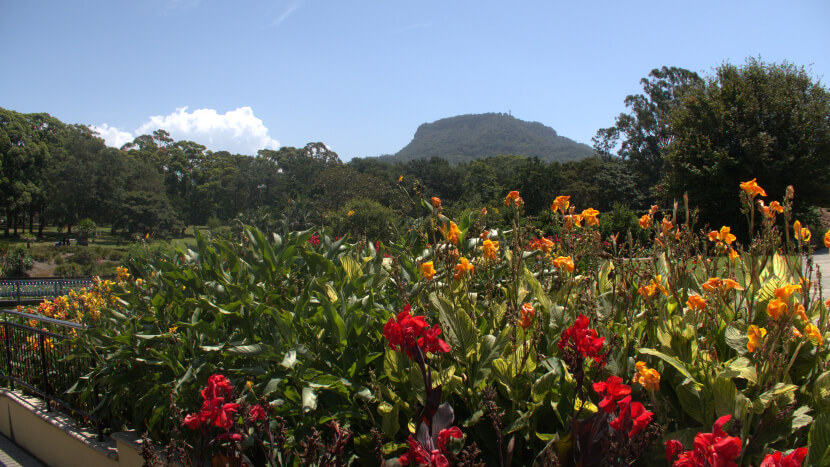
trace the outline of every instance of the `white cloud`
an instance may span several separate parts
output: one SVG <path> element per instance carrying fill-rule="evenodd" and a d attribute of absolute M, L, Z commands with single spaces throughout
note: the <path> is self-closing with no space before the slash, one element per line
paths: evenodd
<path fill-rule="evenodd" d="M 282 14 L 275 18 L 272 23 L 273 26 L 278 26 L 290 16 L 298 9 L 304 4 L 304 0 L 292 0 Z"/>
<path fill-rule="evenodd" d="M 174 140 L 190 140 L 204 145 L 209 149 L 216 151 L 224 150 L 234 153 L 253 155 L 260 149 L 268 148 L 275 149 L 279 147 L 279 142 L 268 135 L 268 128 L 264 126 L 261 120 L 255 116 L 251 107 L 246 106 L 221 114 L 213 109 L 197 109 L 192 112 L 187 112 L 187 107 L 179 108 L 174 112 L 168 115 L 150 116 L 149 121 L 137 128 L 136 135 L 149 134 L 158 129 L 166 130 Z"/>
<path fill-rule="evenodd" d="M 105 142 L 107 146 L 119 148 L 129 142 L 133 141 L 134 137 L 130 132 L 122 131 L 115 127 L 111 127 L 105 123 L 100 126 L 93 125 L 89 125 L 89 128 L 100 136 Z"/>

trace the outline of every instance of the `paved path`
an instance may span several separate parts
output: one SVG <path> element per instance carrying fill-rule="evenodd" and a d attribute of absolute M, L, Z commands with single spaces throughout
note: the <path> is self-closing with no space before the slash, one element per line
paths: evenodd
<path fill-rule="evenodd" d="M 824 301 L 830 299 L 830 250 L 826 249 L 822 249 L 822 251 L 814 254 L 813 258 L 814 262 L 814 270 L 812 279 L 817 285 L 816 270 L 820 270 L 822 277 L 822 296 Z"/>
<path fill-rule="evenodd" d="M 0 433 L 0 465 L 7 467 L 44 467 L 44 465 L 3 435 Z"/>

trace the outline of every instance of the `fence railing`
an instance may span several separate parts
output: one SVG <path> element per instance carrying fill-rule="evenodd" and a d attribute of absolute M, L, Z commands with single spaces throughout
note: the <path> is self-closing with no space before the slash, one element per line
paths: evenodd
<path fill-rule="evenodd" d="M 19 387 L 44 399 L 48 410 L 57 409 L 83 418 L 98 429 L 99 439 L 103 439 L 102 426 L 99 419 L 90 413 L 98 400 L 83 402 L 77 395 L 67 393 L 89 366 L 87 362 L 80 359 L 66 359 L 72 353 L 67 341 L 75 333 L 84 331 L 85 325 L 9 310 L 0 310 L 0 378 L 8 382 L 13 389 Z M 43 329 L 48 325 L 52 330 Z"/>
<path fill-rule="evenodd" d="M 71 279 L 32 279 L 10 280 L 0 280 L 0 300 L 12 300 L 19 302 L 27 300 L 54 298 L 67 294 L 72 289 L 78 290 L 84 287 L 90 287 L 92 283 L 92 278 L 75 278 Z"/>

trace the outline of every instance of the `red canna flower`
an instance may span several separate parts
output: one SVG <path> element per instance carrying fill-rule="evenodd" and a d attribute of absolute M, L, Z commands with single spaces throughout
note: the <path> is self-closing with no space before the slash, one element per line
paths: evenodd
<path fill-rule="evenodd" d="M 673 439 L 665 442 L 665 457 L 668 462 L 672 462 L 679 455 L 684 452 L 685 448 L 678 440 Z"/>
<path fill-rule="evenodd" d="M 588 328 L 589 322 L 588 318 L 581 314 L 577 318 L 572 326 L 563 331 L 558 346 L 562 351 L 567 347 L 572 349 L 579 353 L 586 358 L 592 358 L 599 364 L 604 365 L 604 360 L 605 356 L 599 353 L 604 342 L 604 338 L 598 336 L 596 330 Z"/>
<path fill-rule="evenodd" d="M 593 383 L 593 390 L 604 398 L 597 405 L 607 413 L 613 412 L 617 406 L 617 402 L 628 396 L 630 402 L 631 387 L 622 383 L 622 379 L 616 376 L 611 376 L 604 382 L 599 382 Z"/>
<path fill-rule="evenodd" d="M 461 439 L 463 436 L 461 429 L 455 426 L 441 430 L 437 438 L 437 443 L 438 447 L 441 452 L 446 452 L 446 446 L 450 438 Z"/>
<path fill-rule="evenodd" d="M 627 396 L 619 401 L 620 411 L 619 415 L 612 421 L 608 424 L 617 431 L 624 431 L 628 430 L 628 435 L 631 439 L 644 429 L 652 419 L 653 413 L 646 410 L 642 403 L 631 401 L 631 396 Z"/>
<path fill-rule="evenodd" d="M 766 456 L 760 466 L 761 467 L 801 467 L 804 460 L 808 453 L 808 447 L 802 447 L 792 451 L 789 455 L 785 456 L 780 452 L 773 453 Z"/>
<path fill-rule="evenodd" d="M 249 421 L 258 421 L 264 419 L 266 415 L 265 409 L 260 405 L 254 405 L 249 408 L 248 413 L 248 417 L 247 417 Z"/>
<path fill-rule="evenodd" d="M 449 345 L 444 341 L 437 337 L 441 332 L 439 325 L 435 324 L 432 328 L 428 328 L 423 331 L 423 335 L 418 340 L 418 345 L 422 348 L 424 352 L 435 353 L 443 352 L 445 353 L 450 351 Z"/>
<path fill-rule="evenodd" d="M 411 307 L 407 304 L 402 312 L 398 314 L 396 318 L 390 318 L 384 327 L 383 335 L 388 341 L 389 347 L 394 350 L 402 349 L 411 359 L 417 344 L 423 352 L 437 353 L 442 352 L 449 352 L 450 348 L 446 342 L 437 337 L 442 331 L 437 324 L 430 328 L 423 316 L 410 316 Z"/>
<path fill-rule="evenodd" d="M 192 430 L 197 430 L 201 426 L 202 420 L 198 414 L 191 414 L 184 417 L 183 425 Z"/>
<path fill-rule="evenodd" d="M 224 375 L 218 374 L 214 374 L 209 377 L 207 386 L 200 392 L 203 399 L 207 400 L 219 397 L 230 397 L 233 390 L 231 383 Z"/>
<path fill-rule="evenodd" d="M 730 436 L 722 430 L 722 426 L 730 420 L 731 416 L 727 415 L 720 418 L 715 422 L 712 433 L 698 433 L 695 438 L 693 450 L 680 453 L 678 458 L 672 465 L 676 467 L 702 467 L 706 466 L 721 467 L 737 467 L 735 460 L 738 456 L 742 448 L 742 442 L 740 438 Z M 670 446 L 667 442 L 666 453 L 668 459 Z M 676 445 L 671 448 L 676 449 Z"/>

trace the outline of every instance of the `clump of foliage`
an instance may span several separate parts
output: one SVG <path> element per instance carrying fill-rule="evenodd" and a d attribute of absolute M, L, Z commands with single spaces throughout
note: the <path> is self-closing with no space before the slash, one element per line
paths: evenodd
<path fill-rule="evenodd" d="M 116 300 L 100 309 L 100 317 L 71 343 L 75 355 L 93 362 L 74 390 L 88 399 L 98 392 L 114 426 L 129 425 L 160 441 L 169 440 L 186 459 L 248 459 L 267 466 L 325 462 L 437 465 L 632 465 L 705 465 L 715 460 L 747 466 L 785 458 L 821 465 L 830 461 L 830 418 L 824 415 L 830 370 L 828 306 L 801 259 L 811 254 L 811 231 L 793 216 L 793 191 L 772 202 L 754 179 L 736 187 L 752 241 L 743 245 L 728 227 L 693 231 L 688 201 L 663 209 L 656 205 L 636 221 L 644 236 L 602 235 L 602 225 L 614 217 L 592 208 L 578 209 L 567 195 L 555 197 L 550 206 L 551 237 L 540 237 L 524 215 L 524 201 L 517 190 L 509 193 L 500 207 L 511 227 L 491 229 L 484 213 L 469 212 L 458 220 L 446 217 L 439 197 L 416 197 L 423 215 L 410 220 L 408 228 L 388 242 L 333 240 L 327 232 L 293 231 L 285 219 L 270 236 L 247 226 L 233 239 L 199 237 L 191 249 L 131 256 L 129 276 L 112 285 Z"/>
<path fill-rule="evenodd" d="M 0 244 L 0 276 L 7 277 L 20 277 L 25 276 L 26 272 L 34 266 L 34 259 L 27 249 L 23 245 L 11 246 L 4 244 Z"/>

